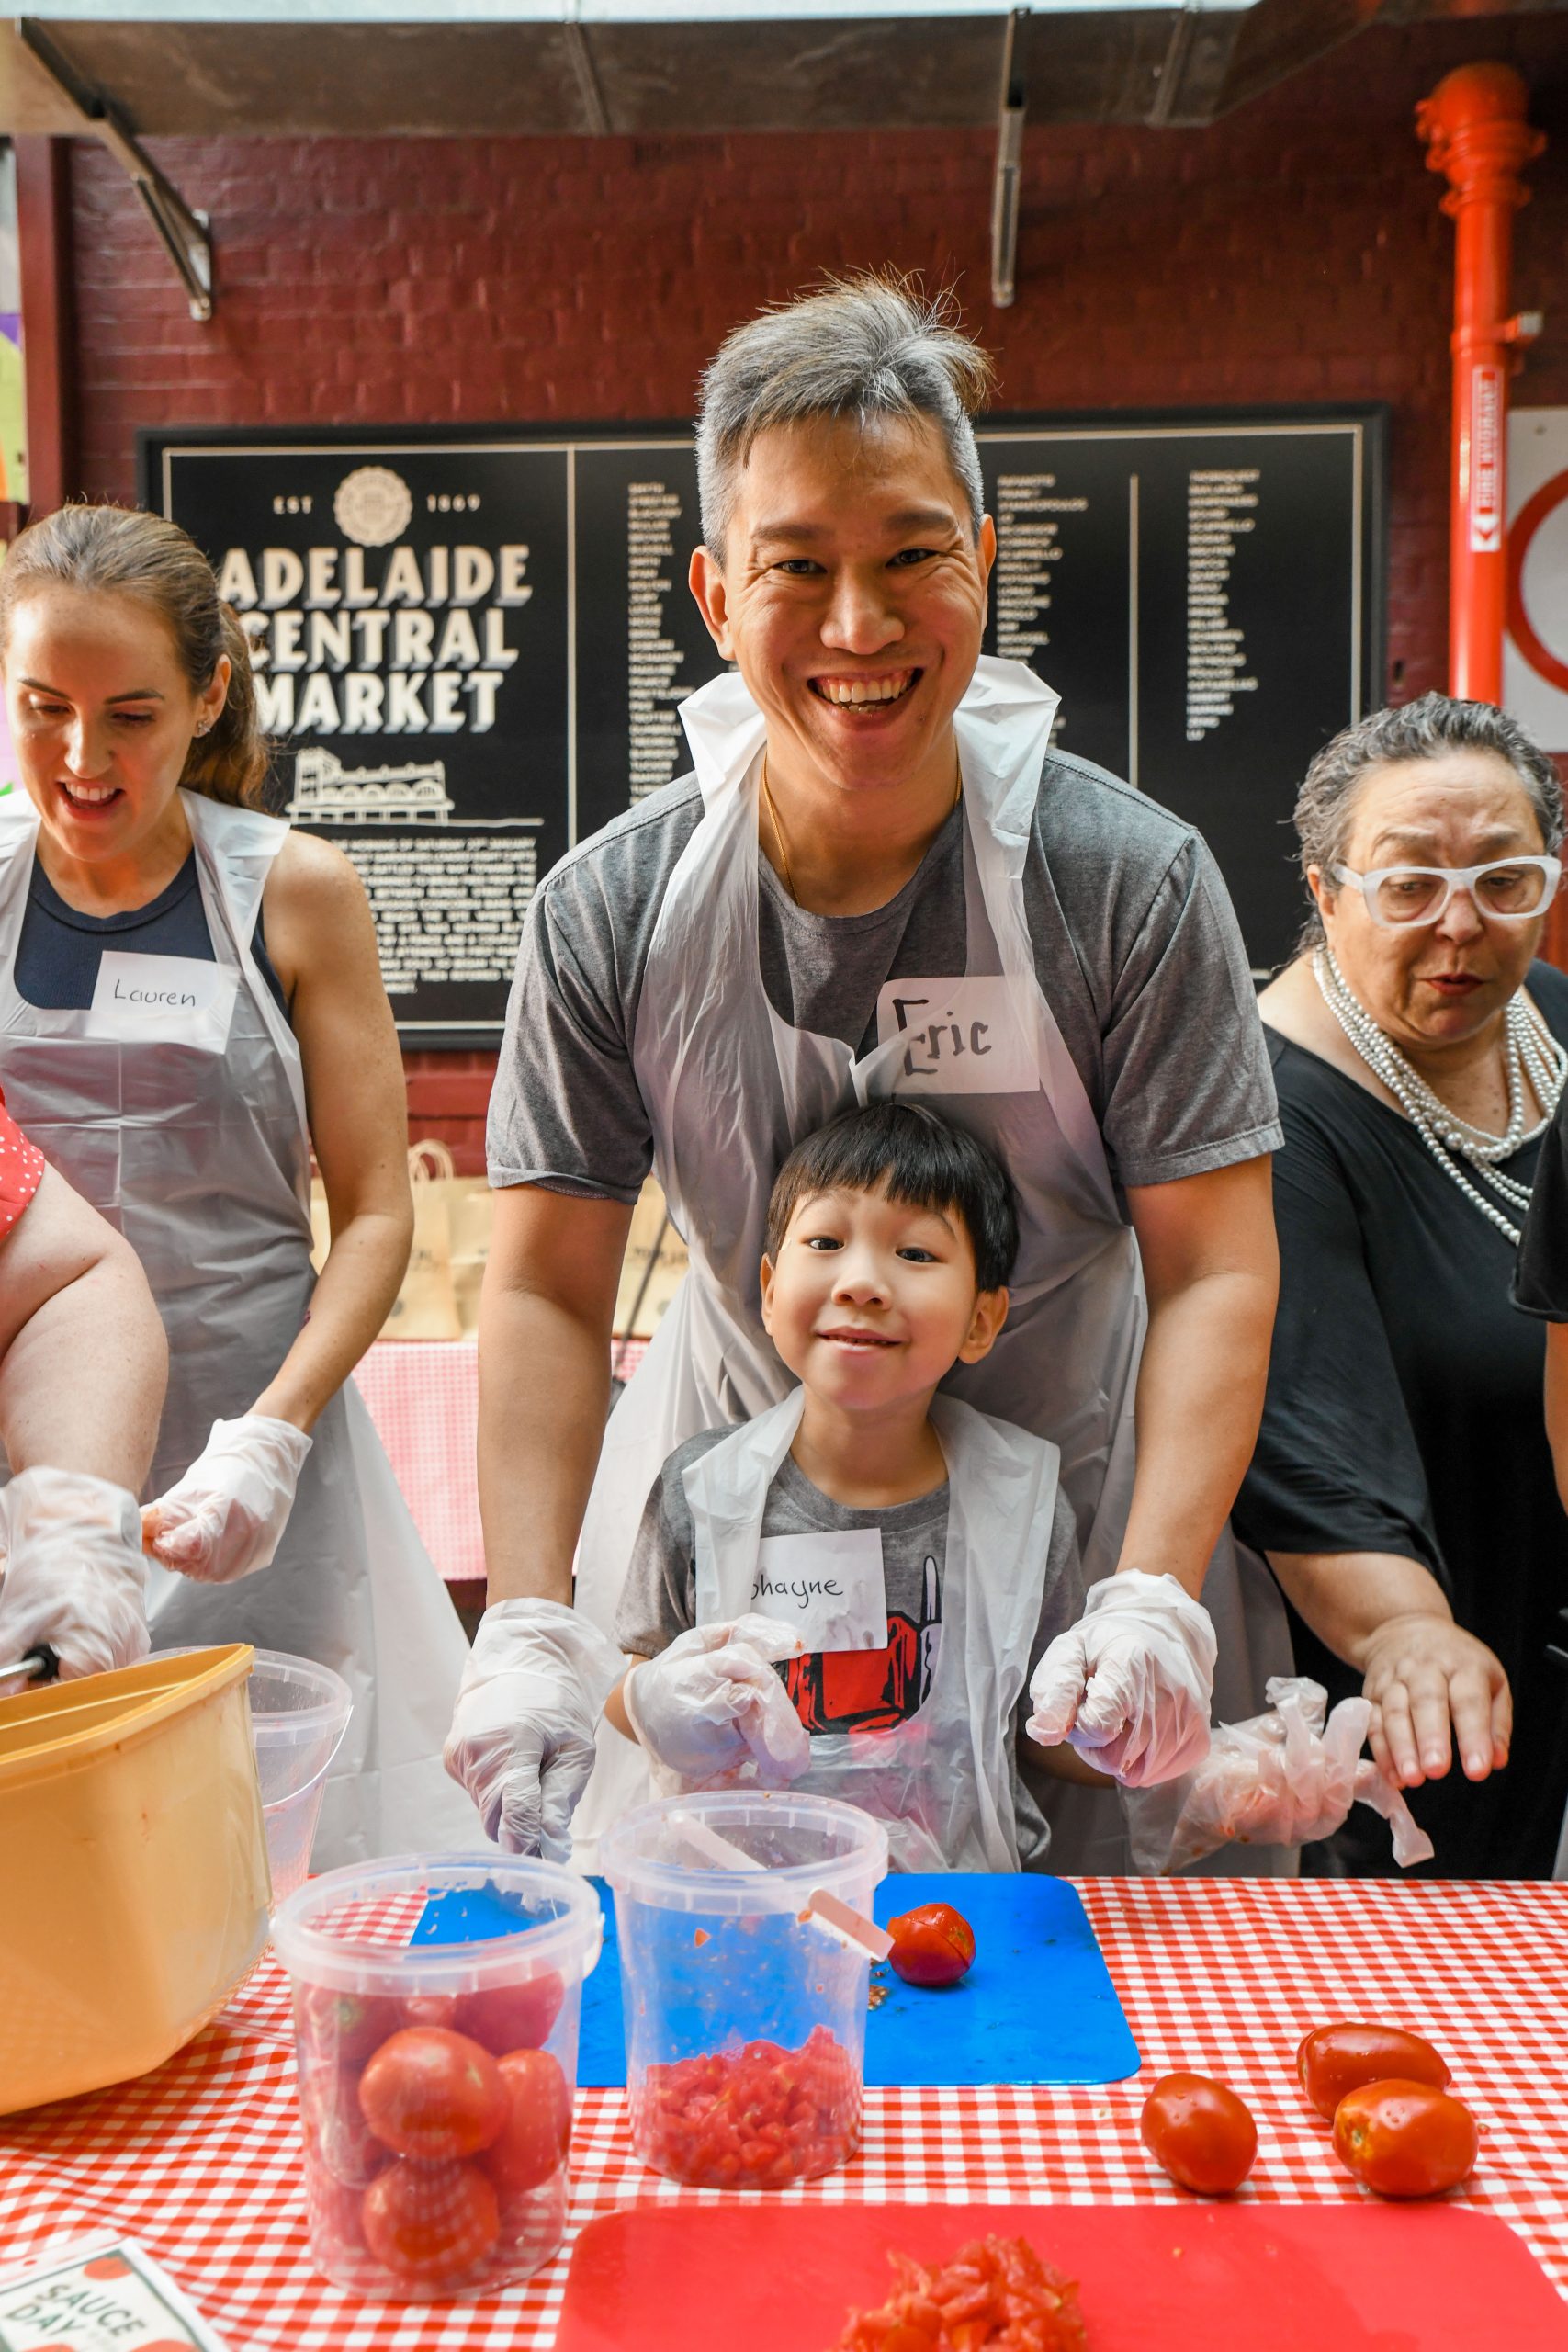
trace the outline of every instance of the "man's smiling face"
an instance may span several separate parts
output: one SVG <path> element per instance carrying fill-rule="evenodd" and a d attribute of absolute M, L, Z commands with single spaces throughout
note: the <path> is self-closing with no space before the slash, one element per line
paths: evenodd
<path fill-rule="evenodd" d="M 693 557 L 692 585 L 721 651 L 734 662 L 768 721 L 770 770 L 775 785 L 822 785 L 862 795 L 953 773 L 953 716 L 970 681 L 981 645 L 995 537 L 987 517 L 976 539 L 968 503 L 936 423 L 922 417 L 809 421 L 761 433 L 738 472 L 722 568 L 705 548 Z"/>

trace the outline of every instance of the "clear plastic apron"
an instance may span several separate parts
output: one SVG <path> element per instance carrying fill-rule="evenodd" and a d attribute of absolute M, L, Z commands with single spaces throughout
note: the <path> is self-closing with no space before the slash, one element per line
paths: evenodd
<path fill-rule="evenodd" d="M 1043 1601 L 1060 1462 L 1055 1447 L 944 1396 L 935 1400 L 931 1414 L 949 1473 L 948 1522 L 942 1589 L 942 1614 L 930 1689 L 915 1715 L 891 1730 L 812 1736 L 810 1766 L 789 1786 L 856 1803 L 886 1825 L 893 1867 L 901 1871 L 1015 1871 L 1020 1868 L 1013 1797 L 1015 1718 Z M 750 1607 L 768 1490 L 798 1430 L 805 1397 L 799 1389 L 703 1455 L 683 1476 L 694 1533 L 696 1618 L 701 1624 L 739 1616 Z"/>
<path fill-rule="evenodd" d="M 93 1035 L 89 1012 L 34 1009 L 20 998 L 13 978 L 39 826 L 29 803 L 0 800 L 0 1079 L 11 1110 L 55 1166 L 136 1248 L 160 1308 L 171 1348 L 170 1383 L 146 1498 L 166 1490 L 204 1449 L 213 1419 L 248 1413 L 298 1335 L 310 1301 L 310 1150 L 299 1045 L 255 966 L 251 944 L 264 886 L 288 827 L 273 818 L 184 793 L 215 961 L 237 978 L 223 1049 L 168 1041 L 126 1043 Z M 467 1649 L 459 1624 L 412 1521 L 363 1403 L 350 1381 L 321 1414 L 278 1553 L 269 1567 L 230 1585 L 201 1585 L 149 1562 L 149 1610 L 154 1646 L 240 1640 L 310 1657 L 343 1673 L 353 1690 L 354 1715 L 330 1776 L 313 1860 L 317 1868 L 389 1852 L 475 1843 L 472 1807 L 444 1772 L 440 1756 Z"/>
<path fill-rule="evenodd" d="M 982 658 L 955 718 L 965 823 L 966 976 L 998 980 L 996 1009 L 1010 1026 L 1007 1062 L 1025 1079 L 1010 1092 L 943 1092 L 941 1082 L 911 1072 L 908 1037 L 895 1035 L 862 1058 L 839 1039 L 792 1027 L 773 1012 L 761 977 L 758 928 L 758 802 L 766 723 L 737 674 L 716 679 L 682 705 L 705 811 L 670 879 L 650 945 L 633 1040 L 633 1063 L 653 1131 L 655 1170 L 690 1254 L 691 1269 L 609 1422 L 579 1546 L 577 1603 L 611 1634 L 640 1513 L 665 1458 L 699 1430 L 748 1419 L 778 1402 L 790 1384 L 760 1323 L 760 1271 L 771 1178 L 791 1147 L 844 1107 L 897 1093 L 917 1095 L 994 1146 L 1019 1192 L 1021 1237 L 1007 1326 L 987 1358 L 950 1374 L 945 1390 L 1055 1443 L 1090 1582 L 1116 1567 L 1134 1473 L 1134 1395 L 1146 1314 L 1135 1238 L 1120 1213 L 1097 1119 L 1038 978 L 1021 889 L 1041 775 L 1058 698 L 1023 664 Z M 1290 1669 L 1284 1612 L 1265 1569 L 1250 1576 L 1225 1537 L 1203 1589 L 1222 1649 L 1215 1703 L 1222 1714 L 1260 1713 L 1265 1675 Z M 1056 1783 L 1044 1795 L 1057 1871 L 1124 1871 L 1131 1866 L 1119 1797 Z M 596 1770 L 572 1826 L 584 1868 L 602 1826 L 648 1790 L 641 1754 L 606 1726 Z"/>

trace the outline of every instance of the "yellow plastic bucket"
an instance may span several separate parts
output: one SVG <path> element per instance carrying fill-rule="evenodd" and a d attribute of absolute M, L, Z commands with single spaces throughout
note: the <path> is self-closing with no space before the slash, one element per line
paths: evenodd
<path fill-rule="evenodd" d="M 0 2114 L 136 2077 L 163 2063 L 199 2030 L 253 1969 L 267 1943 L 269 1880 L 245 1686 L 254 1652 L 231 1644 L 0 1699 Z"/>

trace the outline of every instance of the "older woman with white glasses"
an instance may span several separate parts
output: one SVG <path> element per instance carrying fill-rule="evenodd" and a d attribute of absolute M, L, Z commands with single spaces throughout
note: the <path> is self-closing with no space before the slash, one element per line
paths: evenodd
<path fill-rule="evenodd" d="M 1341 1697 L 1361 1690 L 1374 1703 L 1373 1745 L 1437 1847 L 1428 1872 L 1450 1877 L 1551 1876 L 1568 1787 L 1568 1705 L 1546 1653 L 1566 1590 L 1564 1530 L 1541 1413 L 1543 1333 L 1509 1303 L 1514 1261 L 1541 1145 L 1568 1073 L 1568 978 L 1534 959 L 1559 878 L 1564 806 L 1554 766 L 1517 724 L 1492 707 L 1433 695 L 1369 718 L 1328 744 L 1306 775 L 1295 816 L 1314 915 L 1301 953 L 1261 996 L 1287 1144 L 1274 1167 L 1282 1284 L 1263 1427 L 1235 1516 L 1240 1532 L 1268 1556 L 1292 1607 L 1298 1666 Z M 1308 1871 L 1362 1873 L 1391 1868 L 1370 1818 L 1303 1855 Z"/>

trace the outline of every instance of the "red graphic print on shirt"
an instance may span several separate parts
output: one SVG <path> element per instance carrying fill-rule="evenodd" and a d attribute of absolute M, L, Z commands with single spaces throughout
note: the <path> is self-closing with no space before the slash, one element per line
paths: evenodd
<path fill-rule="evenodd" d="M 917 1623 L 902 1612 L 888 1612 L 888 1642 L 885 1649 L 811 1653 L 785 1662 L 779 1669 L 799 1717 L 812 1735 L 888 1731 L 914 1717 L 930 1695 L 941 1631 L 940 1579 L 934 1557 L 925 1559 L 920 1615 Z"/>

